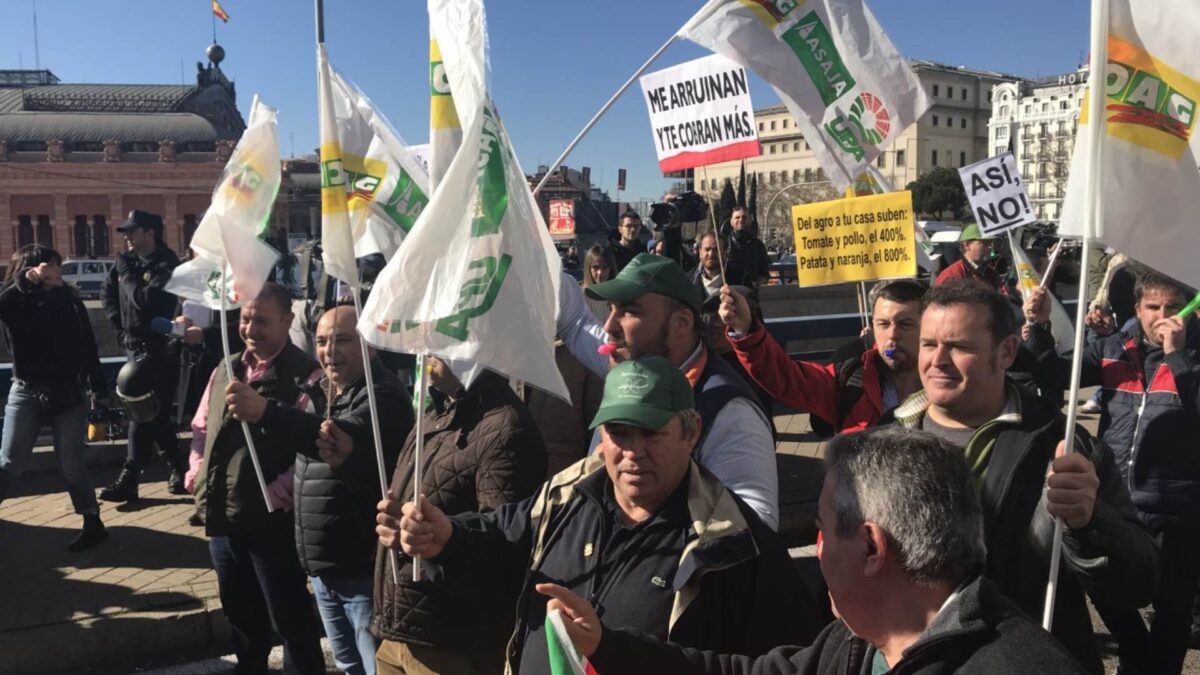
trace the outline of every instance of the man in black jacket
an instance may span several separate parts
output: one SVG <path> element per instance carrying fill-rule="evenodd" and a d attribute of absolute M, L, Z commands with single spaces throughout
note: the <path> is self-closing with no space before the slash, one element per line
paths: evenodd
<path fill-rule="evenodd" d="M 1055 403 L 1032 396 L 1004 376 L 1019 349 L 1015 323 L 1009 302 L 997 292 L 969 280 L 951 280 L 932 289 L 926 296 L 919 343 L 918 368 L 924 389 L 905 400 L 892 414 L 901 425 L 930 432 L 962 448 L 981 492 L 988 554 L 986 576 L 1031 617 L 1042 615 L 1055 517 L 1065 524 L 1052 632 L 1089 672 L 1102 673 L 1103 667 L 1094 641 L 1084 592 L 1098 604 L 1135 609 L 1152 600 L 1158 588 L 1159 551 L 1135 511 L 1110 449 L 1078 428 L 1074 452 L 1064 453 L 1065 418 Z"/>
<path fill-rule="evenodd" d="M 726 232 L 726 266 L 742 269 L 750 285 L 763 285 L 769 281 L 770 271 L 770 259 L 764 243 L 754 234 L 754 228 L 745 208 L 737 207 L 731 212 L 729 228 Z"/>
<path fill-rule="evenodd" d="M 563 610 L 565 632 L 597 672 L 631 675 L 667 673 L 684 674 L 837 675 L 886 672 L 895 674 L 1084 673 L 1057 641 L 1037 626 L 980 574 L 986 559 L 981 508 L 970 470 L 958 449 L 928 433 L 904 431 L 894 427 L 840 435 L 826 446 L 826 474 L 818 505 L 819 538 L 816 551 L 839 620 L 827 626 L 811 647 L 781 647 L 757 659 L 685 648 L 601 620 L 586 600 L 555 584 L 540 584 L 537 590 L 553 597 L 547 608 Z"/>
<path fill-rule="evenodd" d="M 377 543 L 372 523 L 380 492 L 380 472 L 375 449 L 361 345 L 356 329 L 356 315 L 352 306 L 341 305 L 326 311 L 318 321 L 315 341 L 317 356 L 326 376 L 309 388 L 314 410 L 280 406 L 270 407 L 265 422 L 286 435 L 277 442 L 296 449 L 294 481 L 295 539 L 300 562 L 310 580 L 338 670 L 349 673 L 374 673 L 377 640 L 371 635 L 373 558 Z M 390 475 L 403 441 L 413 427 L 414 416 L 410 400 L 398 378 L 372 357 L 372 372 L 386 475 Z"/>
<path fill-rule="evenodd" d="M 152 364 L 148 369 L 159 374 L 159 383 L 155 388 L 160 406 L 157 416 L 148 422 L 130 422 L 128 428 L 127 457 L 124 468 L 115 482 L 100 491 L 99 498 L 106 501 L 126 502 L 138 499 L 138 483 L 141 472 L 152 458 L 155 444 L 173 467 L 168 488 L 172 494 L 188 494 L 183 485 L 183 477 L 188 468 L 172 423 L 172 388 L 166 336 L 152 330 L 152 321 L 157 318 L 173 319 L 178 299 L 164 288 L 179 260 L 176 255 L 162 240 L 163 222 L 160 216 L 135 209 L 117 231 L 124 235 L 127 251 L 117 257 L 103 292 L 103 303 L 106 314 L 130 360 L 147 360 Z"/>
<path fill-rule="evenodd" d="M 646 252 L 645 245 L 640 239 L 642 224 L 640 217 L 635 211 L 630 210 L 621 215 L 617 229 L 620 238 L 612 247 L 616 268 L 612 273 L 616 274 L 627 265 L 638 255 Z"/>
<path fill-rule="evenodd" d="M 1100 385 L 1101 400 L 1100 437 L 1113 451 L 1140 518 L 1157 537 L 1162 551 L 1162 587 L 1154 602 L 1155 614 L 1149 632 L 1137 609 L 1107 607 L 1097 601 L 1097 609 L 1120 646 L 1121 664 L 1128 672 L 1179 673 L 1188 647 L 1192 603 L 1200 576 L 1200 467 L 1195 446 L 1200 427 L 1200 324 L 1194 317 L 1176 317 L 1192 294 L 1161 274 L 1145 271 L 1134 283 L 1136 322 L 1131 329 L 1106 335 L 1087 347 L 1082 358 L 1081 386 Z M 1049 329 L 1049 305 L 1043 292 L 1035 292 L 1025 304 L 1025 314 L 1035 327 L 1027 342 L 1033 349 L 1054 355 L 1054 341 Z M 1070 359 L 1054 359 L 1063 382 L 1069 381 Z M 1107 329 L 1099 324 L 1094 327 L 1101 334 Z"/>
<path fill-rule="evenodd" d="M 661 356 L 625 360 L 608 374 L 602 403 L 592 425 L 602 430 L 598 452 L 553 477 L 535 496 L 487 514 L 467 513 L 449 518 L 425 499 L 419 503 L 382 502 L 378 529 L 381 543 L 429 559 L 429 575 L 440 584 L 487 586 L 524 578 L 516 610 L 517 623 L 507 654 L 509 670 L 529 674 L 549 672 L 547 643 L 543 628 L 546 600 L 533 591 L 534 582 L 559 582 L 598 606 L 610 625 L 634 628 L 683 645 L 758 656 L 778 645 L 811 639 L 816 630 L 816 605 L 802 591 L 780 539 L 741 500 L 690 459 L 701 432 L 692 387 L 682 373 Z"/>

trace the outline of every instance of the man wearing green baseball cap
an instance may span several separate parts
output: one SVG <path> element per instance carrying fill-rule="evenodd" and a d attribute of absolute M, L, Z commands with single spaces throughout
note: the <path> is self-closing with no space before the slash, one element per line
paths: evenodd
<path fill-rule="evenodd" d="M 508 665 L 511 672 L 548 673 L 549 655 L 544 630 L 547 598 L 537 592 L 537 584 L 555 583 L 589 599 L 603 613 L 606 624 L 634 629 L 684 646 L 758 655 L 787 642 L 808 643 L 820 624 L 813 599 L 802 591 L 779 536 L 765 526 L 750 507 L 690 458 L 702 432 L 691 383 L 673 363 L 657 355 L 622 361 L 607 376 L 602 400 L 591 426 L 600 432 L 598 451 L 556 475 L 532 497 L 489 513 L 445 515 L 425 498 L 379 514 L 380 543 L 428 561 L 430 580 L 454 579 L 455 587 L 469 593 L 476 583 L 482 587 L 522 583 Z"/>
<path fill-rule="evenodd" d="M 991 260 L 995 239 L 982 234 L 977 224 L 972 223 L 963 227 L 958 240 L 962 257 L 939 274 L 934 285 L 940 285 L 951 279 L 960 278 L 968 278 L 985 284 L 990 288 L 1007 294 L 1007 287 Z"/>
<path fill-rule="evenodd" d="M 605 377 L 608 368 L 631 359 L 652 355 L 663 357 L 684 374 L 693 389 L 700 418 L 700 440 L 693 458 L 752 507 L 766 525 L 774 529 L 778 523 L 778 483 L 774 439 L 768 415 L 753 389 L 732 367 L 705 345 L 707 327 L 698 319 L 703 296 L 679 265 L 669 258 L 640 253 L 611 280 L 587 287 L 587 297 L 608 302 L 610 313 L 603 325 L 594 319 L 576 285 L 565 277 L 561 285 L 558 333 L 574 356 L 596 373 Z"/>

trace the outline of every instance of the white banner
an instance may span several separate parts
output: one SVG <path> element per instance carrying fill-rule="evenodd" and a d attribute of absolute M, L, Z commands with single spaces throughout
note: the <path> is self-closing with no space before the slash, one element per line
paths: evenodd
<path fill-rule="evenodd" d="M 1037 223 L 1037 218 L 1032 209 L 1014 159 L 1010 152 L 959 168 L 958 172 L 977 224 L 983 235 L 991 237 L 1022 226 Z"/>
<path fill-rule="evenodd" d="M 757 156 L 761 153 L 745 69 L 727 58 L 717 54 L 643 76 L 640 82 L 650 118 L 650 123 L 661 171 L 667 173 L 722 162 Z"/>
<path fill-rule="evenodd" d="M 1196 252 L 1200 250 L 1200 174 L 1197 170 L 1200 142 L 1196 129 L 1197 103 L 1200 99 L 1200 52 L 1195 43 L 1200 33 L 1200 13 L 1194 0 L 1110 0 L 1107 66 L 1105 77 L 1090 77 L 1093 86 L 1105 86 L 1106 130 L 1101 142 L 1102 169 L 1098 182 L 1100 220 L 1093 236 L 1115 250 L 1189 285 L 1200 286 L 1200 266 L 1196 262 Z M 1091 122 L 1091 110 L 1081 112 L 1059 232 L 1065 236 L 1083 236 L 1089 225 L 1085 220 L 1088 174 L 1092 160 L 1086 130 Z"/>
<path fill-rule="evenodd" d="M 775 89 L 837 189 L 843 192 L 868 165 L 930 106 L 921 83 L 861 0 L 813 0 L 805 3 L 792 0 L 710 0 L 681 30 L 679 35 L 727 57 L 758 74 Z"/>
<path fill-rule="evenodd" d="M 487 89 L 484 62 L 485 25 L 482 0 L 429 0 L 430 27 L 438 43 L 463 130 L 463 142 L 431 200 L 399 251 L 379 275 L 357 328 L 369 342 L 389 350 L 464 358 L 569 400 L 569 395 L 554 360 L 555 323 L 561 262 Z"/>

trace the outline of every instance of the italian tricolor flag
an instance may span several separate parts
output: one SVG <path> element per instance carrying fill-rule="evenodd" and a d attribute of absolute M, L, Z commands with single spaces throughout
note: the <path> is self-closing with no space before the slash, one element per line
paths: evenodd
<path fill-rule="evenodd" d="M 589 662 L 576 651 L 566 630 L 561 610 L 555 609 L 547 614 L 544 625 L 548 648 L 549 664 L 552 675 L 599 675 Z"/>

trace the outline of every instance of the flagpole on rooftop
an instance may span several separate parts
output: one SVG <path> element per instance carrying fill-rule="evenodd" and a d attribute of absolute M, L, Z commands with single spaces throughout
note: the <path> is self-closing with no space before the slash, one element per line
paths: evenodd
<path fill-rule="evenodd" d="M 1106 121 L 1104 76 L 1106 72 L 1109 0 L 1091 0 L 1091 48 L 1090 71 L 1087 106 L 1088 116 L 1087 138 L 1089 157 L 1085 199 L 1085 223 L 1081 254 L 1083 265 L 1087 264 L 1098 229 L 1102 152 Z M 1071 376 L 1069 384 L 1068 405 L 1064 443 L 1066 453 L 1073 452 L 1075 436 L 1085 328 L 1084 323 L 1088 307 L 1088 281 L 1085 273 L 1082 277 L 1078 294 Z M 1059 572 L 1064 525 L 1061 519 L 1056 518 L 1042 625 L 1049 632 L 1052 625 Z"/>

